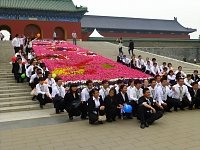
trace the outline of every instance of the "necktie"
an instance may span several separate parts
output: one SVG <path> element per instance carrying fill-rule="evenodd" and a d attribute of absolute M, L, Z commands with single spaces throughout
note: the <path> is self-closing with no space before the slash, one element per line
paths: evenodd
<path fill-rule="evenodd" d="M 183 94 L 183 87 L 179 87 L 180 93 L 180 99 L 182 102 Z"/>
<path fill-rule="evenodd" d="M 136 92 L 137 99 L 139 99 L 140 93 L 138 89 Z"/>
<path fill-rule="evenodd" d="M 152 91 L 152 96 L 154 99 L 155 92 L 154 88 Z"/>

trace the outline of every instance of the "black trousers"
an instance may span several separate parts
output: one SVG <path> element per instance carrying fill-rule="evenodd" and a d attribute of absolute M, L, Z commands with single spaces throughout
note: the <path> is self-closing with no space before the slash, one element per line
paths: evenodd
<path fill-rule="evenodd" d="M 177 108 L 184 109 L 186 107 L 190 106 L 191 104 L 189 100 L 185 97 L 184 96 L 181 102 L 180 99 L 174 99 L 175 103 L 174 110 L 177 110 Z"/>
<path fill-rule="evenodd" d="M 37 97 L 38 102 L 39 100 L 40 105 L 45 105 L 45 104 L 50 102 L 52 100 L 50 98 L 45 95 L 47 94 L 42 95 L 44 94 L 38 94 Z"/>
<path fill-rule="evenodd" d="M 117 108 L 110 108 L 106 109 L 106 119 L 109 120 L 115 120 L 115 119 L 117 115 Z"/>
<path fill-rule="evenodd" d="M 82 102 L 80 108 L 81 106 L 81 118 L 83 118 L 83 119 L 87 117 L 88 115 L 88 109 L 87 102 Z"/>
<path fill-rule="evenodd" d="M 173 100 L 175 99 L 169 98 L 165 101 L 163 102 L 167 103 L 167 106 L 165 108 L 166 111 L 168 111 L 173 107 L 176 105 L 176 101 Z"/>
<path fill-rule="evenodd" d="M 22 78 L 21 77 L 22 73 L 17 73 L 19 74 L 15 74 L 15 78 L 17 81 L 17 83 L 21 83 L 19 82 L 23 83 L 24 79 Z"/>
<path fill-rule="evenodd" d="M 191 101 L 190 108 L 192 109 L 195 104 L 195 108 L 199 108 L 200 106 L 200 98 L 199 97 L 195 97 L 193 98 L 192 99 L 192 103 Z"/>
<path fill-rule="evenodd" d="M 101 116 L 105 115 L 105 111 L 103 111 L 99 110 L 96 114 L 92 112 L 90 112 L 88 113 L 89 119 L 89 123 L 93 124 L 94 123 L 98 121 L 99 117 L 100 116 Z"/>
<path fill-rule="evenodd" d="M 73 38 L 73 44 L 76 45 L 77 45 L 76 38 Z"/>
<path fill-rule="evenodd" d="M 18 53 L 20 49 L 20 47 L 14 47 L 15 54 L 16 53 Z"/>
<path fill-rule="evenodd" d="M 131 53 L 133 56 L 133 49 L 129 49 L 128 51 L 130 56 Z"/>
<path fill-rule="evenodd" d="M 122 54 L 123 56 L 123 52 L 122 48 L 123 47 L 119 48 L 119 55 Z"/>
<path fill-rule="evenodd" d="M 141 124 L 143 124 L 147 122 L 148 124 L 152 124 L 154 121 L 159 119 L 163 116 L 163 112 L 161 111 L 157 111 L 156 113 L 152 113 L 148 112 L 148 109 L 142 105 L 143 106 L 139 106 L 138 109 L 138 117 L 140 120 Z"/>

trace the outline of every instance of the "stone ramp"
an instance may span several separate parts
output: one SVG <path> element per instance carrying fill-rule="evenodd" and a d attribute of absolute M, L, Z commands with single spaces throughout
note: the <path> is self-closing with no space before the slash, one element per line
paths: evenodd
<path fill-rule="evenodd" d="M 31 89 L 28 85 L 28 83 L 16 83 L 16 82 L 12 73 L 11 72 L 12 66 L 9 62 L 11 58 L 14 54 L 14 51 L 10 43 L 11 42 L 4 41 L 0 41 L 0 89 L 0 115 L 2 115 L 2 113 L 16 112 L 34 110 L 40 110 L 40 108 L 38 102 L 34 101 L 31 100 L 32 96 L 30 94 Z M 46 108 L 50 108 L 52 107 L 51 103 L 50 105 L 43 107 Z"/>
<path fill-rule="evenodd" d="M 118 54 L 118 45 L 112 43 L 106 42 L 90 42 L 86 41 L 88 42 L 78 42 L 78 45 L 81 47 L 88 49 L 113 60 L 116 61 L 116 57 Z M 172 63 L 174 69 L 177 70 L 178 66 L 180 66 L 180 64 L 183 68 L 183 71 L 188 74 L 190 73 L 190 74 L 194 72 L 192 71 L 196 69 L 200 71 L 200 66 L 198 65 L 193 64 L 185 62 L 171 58 L 165 57 L 163 56 L 150 53 L 141 51 L 138 49 L 133 52 L 137 55 L 135 56 L 142 55 L 143 59 L 146 59 L 146 57 L 149 57 L 150 59 L 155 57 L 160 66 L 163 62 Z M 128 56 L 128 50 L 125 46 L 123 49 L 124 53 Z"/>

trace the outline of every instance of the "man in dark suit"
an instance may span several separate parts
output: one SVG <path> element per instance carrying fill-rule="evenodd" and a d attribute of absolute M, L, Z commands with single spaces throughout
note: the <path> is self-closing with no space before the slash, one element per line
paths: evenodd
<path fill-rule="evenodd" d="M 150 125 L 156 120 L 157 120 L 163 116 L 163 112 L 161 111 L 155 111 L 157 110 L 153 107 L 159 107 L 157 103 L 154 102 L 152 97 L 150 95 L 150 90 L 147 88 L 146 87 L 143 91 L 144 97 L 143 95 L 140 99 L 139 97 L 138 103 L 139 107 L 138 105 L 138 114 L 141 124 L 140 126 L 143 130 L 145 127 L 149 127 L 149 125 Z"/>
<path fill-rule="evenodd" d="M 192 111 L 194 104 L 196 109 L 200 109 L 199 105 L 200 107 L 200 89 L 198 87 L 198 82 L 194 82 L 190 85 L 192 85 L 192 87 L 189 91 L 190 94 L 192 98 L 192 101 L 189 107 L 190 111 L 191 109 Z"/>
<path fill-rule="evenodd" d="M 133 40 L 130 40 L 129 46 L 129 50 L 128 51 L 130 56 L 132 52 L 132 56 L 133 56 L 134 44 Z M 130 54 L 130 52 L 131 52 L 131 53 Z"/>
<path fill-rule="evenodd" d="M 17 83 L 21 82 L 22 84 L 24 80 L 25 79 L 20 76 L 23 74 L 25 74 L 26 69 L 25 71 L 25 66 L 22 62 L 22 59 L 20 58 L 18 58 L 18 60 L 14 65 L 14 74 L 15 78 L 17 81 Z"/>
<path fill-rule="evenodd" d="M 194 82 L 199 82 L 200 80 L 199 76 L 198 75 L 198 70 L 194 70 L 194 71 L 191 78 Z"/>
<path fill-rule="evenodd" d="M 119 92 L 116 97 L 117 98 L 118 108 L 120 108 L 118 112 L 118 116 L 119 118 L 124 117 L 120 115 L 124 115 L 125 115 L 127 119 L 132 119 L 132 114 L 128 113 L 124 113 L 122 114 L 121 111 L 124 105 L 125 104 L 129 104 L 129 100 L 127 92 L 127 86 L 125 85 L 121 85 L 119 91 Z"/>

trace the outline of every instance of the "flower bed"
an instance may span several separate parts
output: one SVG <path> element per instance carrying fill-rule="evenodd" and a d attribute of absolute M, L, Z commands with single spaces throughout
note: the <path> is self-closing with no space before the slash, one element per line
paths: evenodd
<path fill-rule="evenodd" d="M 37 41 L 33 43 L 33 48 L 36 54 L 38 59 L 42 62 L 44 62 L 50 71 L 63 79 L 63 80 L 68 81 L 84 81 L 89 79 L 94 80 L 115 80 L 119 78 L 123 78 L 128 79 L 128 78 L 139 79 L 149 78 L 150 76 L 143 73 L 137 70 L 134 70 L 130 68 L 123 65 L 101 56 L 94 53 L 88 50 L 84 49 L 63 41 L 59 42 Z"/>

